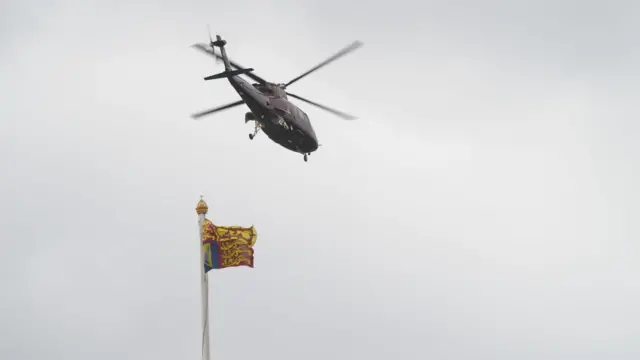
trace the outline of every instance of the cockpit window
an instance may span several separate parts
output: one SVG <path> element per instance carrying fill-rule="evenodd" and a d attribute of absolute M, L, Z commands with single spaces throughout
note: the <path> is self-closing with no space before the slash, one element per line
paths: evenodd
<path fill-rule="evenodd" d="M 291 106 L 291 110 L 295 116 L 298 120 L 306 123 L 309 124 L 309 120 L 307 114 L 305 113 L 299 108 L 295 106 Z"/>
<path fill-rule="evenodd" d="M 308 122 L 308 116 L 303 111 L 298 108 L 297 110 L 299 114 L 301 120 L 306 121 L 304 122 Z"/>
<path fill-rule="evenodd" d="M 290 113 L 290 103 L 289 103 L 283 99 L 278 98 L 274 98 L 271 102 L 276 110 L 279 110 L 286 113 Z"/>

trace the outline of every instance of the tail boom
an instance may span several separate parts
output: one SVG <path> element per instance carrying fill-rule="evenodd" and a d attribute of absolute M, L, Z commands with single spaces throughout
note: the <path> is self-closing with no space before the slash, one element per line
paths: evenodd
<path fill-rule="evenodd" d="M 222 58 L 224 63 L 225 69 L 228 72 L 232 71 L 232 68 L 226 53 L 226 49 L 224 47 L 227 43 L 225 39 L 224 41 L 220 35 L 216 35 L 216 41 L 211 43 L 212 47 L 216 46 L 220 48 Z"/>

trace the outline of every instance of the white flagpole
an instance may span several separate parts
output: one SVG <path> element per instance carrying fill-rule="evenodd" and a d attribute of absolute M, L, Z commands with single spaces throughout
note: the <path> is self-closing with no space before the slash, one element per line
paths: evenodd
<path fill-rule="evenodd" d="M 209 334 L 208 293 L 208 275 L 204 270 L 204 254 L 202 250 L 202 231 L 206 215 L 208 211 L 208 206 L 201 195 L 201 200 L 197 203 L 196 211 L 198 215 L 198 219 L 199 233 L 200 237 L 198 243 L 199 246 L 200 260 L 201 290 L 202 302 L 202 360 L 210 360 L 210 348 L 209 350 L 210 342 Z"/>

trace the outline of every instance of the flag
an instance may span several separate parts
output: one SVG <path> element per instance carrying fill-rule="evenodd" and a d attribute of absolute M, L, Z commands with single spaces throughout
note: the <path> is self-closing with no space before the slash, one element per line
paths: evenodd
<path fill-rule="evenodd" d="M 216 226 L 209 220 L 205 218 L 202 231 L 202 247 L 204 259 L 204 269 L 205 273 L 213 269 L 220 269 L 228 267 L 246 266 L 253 268 L 254 262 L 254 252 L 253 247 L 257 238 L 257 233 L 253 225 L 249 228 L 237 226 Z"/>

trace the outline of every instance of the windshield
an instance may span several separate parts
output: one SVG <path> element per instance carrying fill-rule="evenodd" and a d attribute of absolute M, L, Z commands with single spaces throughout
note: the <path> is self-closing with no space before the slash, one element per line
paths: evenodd
<path fill-rule="evenodd" d="M 291 104 L 291 111 L 298 120 L 305 123 L 309 126 L 310 126 L 309 118 L 308 118 L 307 114 L 297 107 L 295 105 Z"/>
<path fill-rule="evenodd" d="M 282 111 L 286 113 L 292 113 L 291 111 L 291 107 L 292 107 L 290 103 L 284 99 L 280 98 L 274 98 L 270 100 L 273 106 L 277 109 Z"/>

